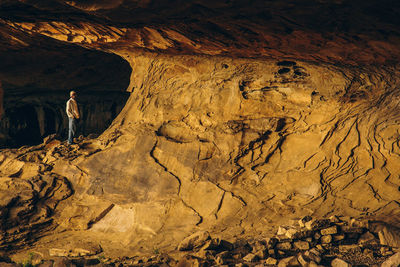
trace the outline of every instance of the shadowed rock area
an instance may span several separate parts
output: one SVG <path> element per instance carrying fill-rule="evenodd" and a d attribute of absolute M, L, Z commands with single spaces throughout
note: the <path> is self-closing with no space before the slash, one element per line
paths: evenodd
<path fill-rule="evenodd" d="M 203 266 L 227 264 L 231 266 L 334 266 L 395 264 L 399 250 L 400 191 L 399 168 L 399 77 L 400 35 L 398 25 L 399 4 L 394 1 L 257 1 L 227 1 L 223 3 L 203 1 L 0 1 L 0 52 L 6 63 L 0 63 L 0 75 L 3 102 L 2 129 L 12 132 L 14 128 L 37 132 L 38 140 L 65 127 L 63 108 L 70 85 L 80 89 L 87 133 L 104 129 L 112 119 L 111 125 L 97 138 L 80 136 L 75 145 L 69 146 L 58 137 L 50 136 L 39 145 L 0 150 L 1 233 L 0 247 L 5 253 L 5 261 L 22 262 L 29 252 L 37 262 L 52 259 L 54 264 L 62 258 L 79 266 L 95 264 L 146 266 Z M 130 94 L 127 101 L 118 93 L 126 89 Z M 30 70 L 29 76 L 19 73 L 19 67 Z M 22 130 L 20 139 L 29 138 Z"/>
<path fill-rule="evenodd" d="M 45 48 L 34 44 L 28 48 L 0 51 L 0 56 L 2 60 L 0 64 L 0 78 L 2 82 L 4 101 L 2 101 L 4 112 L 0 125 L 0 146 L 5 147 L 15 147 L 25 145 L 36 145 L 42 142 L 43 138 L 51 134 L 58 134 L 61 138 L 66 138 L 68 122 L 65 112 L 65 104 L 69 97 L 69 91 L 74 90 L 78 92 L 80 100 L 80 110 L 82 114 L 82 119 L 80 123 L 80 133 L 86 135 L 91 133 L 100 134 L 108 127 L 126 102 L 128 95 L 125 90 L 128 86 L 131 69 L 126 61 L 115 55 L 61 43 L 47 38 Z"/>

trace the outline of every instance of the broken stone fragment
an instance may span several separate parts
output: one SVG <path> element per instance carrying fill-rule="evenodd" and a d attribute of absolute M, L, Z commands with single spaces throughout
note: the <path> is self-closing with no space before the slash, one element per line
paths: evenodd
<path fill-rule="evenodd" d="M 305 227 L 309 230 L 315 230 L 323 228 L 327 228 L 332 223 L 327 219 L 323 219 L 315 220 L 313 219 L 305 223 Z"/>
<path fill-rule="evenodd" d="M 56 134 L 52 134 L 47 136 L 43 139 L 43 144 L 47 144 L 56 139 L 57 137 L 58 139 L 58 135 Z M 60 142 L 60 140 L 58 144 L 62 143 Z"/>
<path fill-rule="evenodd" d="M 393 254 L 395 253 L 392 251 L 387 247 L 381 247 L 380 249 L 380 253 L 384 256 L 394 255 Z"/>
<path fill-rule="evenodd" d="M 200 250 L 192 254 L 193 256 L 204 259 L 211 259 L 215 257 L 215 251 L 209 250 Z"/>
<path fill-rule="evenodd" d="M 225 240 L 218 238 L 214 238 L 212 239 L 207 241 L 205 245 L 201 248 L 204 249 L 217 249 L 220 251 L 229 251 L 233 250 L 234 246 L 233 244 Z"/>
<path fill-rule="evenodd" d="M 334 235 L 333 237 L 334 241 L 340 241 L 345 239 L 345 235 L 341 234 L 339 235 Z"/>
<path fill-rule="evenodd" d="M 297 241 L 295 242 L 294 243 L 294 247 L 300 250 L 308 250 L 310 248 L 310 244 L 308 242 L 304 241 Z"/>
<path fill-rule="evenodd" d="M 362 235 L 361 236 L 358 241 L 358 244 L 362 245 L 369 244 L 378 244 L 378 240 L 376 238 L 372 233 L 368 232 L 367 232 Z"/>
<path fill-rule="evenodd" d="M 317 247 L 310 249 L 308 252 L 317 256 L 321 256 L 321 250 L 317 249 Z"/>
<path fill-rule="evenodd" d="M 322 229 L 321 230 L 321 235 L 332 235 L 337 233 L 338 232 L 337 230 L 337 226 L 333 226 L 328 228 Z"/>
<path fill-rule="evenodd" d="M 257 256 L 255 254 L 251 253 L 247 254 L 243 259 L 244 261 L 249 262 L 255 262 L 257 260 Z"/>
<path fill-rule="evenodd" d="M 363 255 L 364 256 L 371 259 L 374 259 L 374 254 L 372 250 L 367 248 L 365 249 L 364 249 L 362 253 Z"/>
<path fill-rule="evenodd" d="M 274 238 L 268 238 L 266 239 L 266 243 L 268 246 L 268 248 L 274 248 L 278 241 L 278 239 L 273 237 Z"/>
<path fill-rule="evenodd" d="M 254 253 L 259 259 L 263 259 L 267 258 L 268 254 L 266 250 L 264 249 L 260 249 L 262 250 L 259 250 Z"/>
<path fill-rule="evenodd" d="M 321 238 L 321 234 L 319 232 L 315 232 L 314 237 L 315 240 L 319 240 Z"/>
<path fill-rule="evenodd" d="M 379 241 L 381 245 L 385 245 L 393 247 L 400 247 L 400 229 L 389 225 L 380 225 L 376 229 L 378 233 Z"/>
<path fill-rule="evenodd" d="M 325 251 L 325 249 L 321 246 L 323 245 L 318 244 L 315 246 L 315 250 L 316 248 L 320 253 L 324 253 Z"/>
<path fill-rule="evenodd" d="M 279 226 L 277 231 L 277 235 L 279 236 L 286 235 L 286 232 L 290 229 L 292 228 L 288 226 Z"/>
<path fill-rule="evenodd" d="M 277 238 L 279 242 L 291 242 L 292 240 L 293 239 L 289 238 L 285 235 L 276 235 L 275 237 Z"/>
<path fill-rule="evenodd" d="M 341 259 L 337 258 L 336 258 L 331 262 L 331 266 L 334 267 L 351 267 L 352 265 Z"/>
<path fill-rule="evenodd" d="M 292 244 L 289 242 L 281 242 L 283 243 L 278 243 L 276 246 L 277 249 L 282 250 L 290 250 L 292 248 Z"/>
<path fill-rule="evenodd" d="M 274 249 L 270 249 L 269 248 L 268 253 L 270 256 L 275 256 L 276 253 Z"/>
<path fill-rule="evenodd" d="M 312 217 L 310 216 L 306 216 L 304 217 L 298 221 L 299 226 L 301 227 L 305 227 L 305 223 L 306 223 L 312 220 Z"/>
<path fill-rule="evenodd" d="M 290 239 L 297 238 L 298 230 L 293 228 L 289 228 L 286 232 L 285 235 Z"/>
<path fill-rule="evenodd" d="M 308 230 L 314 230 L 315 225 L 315 221 L 313 220 L 312 220 L 305 222 L 304 225 Z"/>
<path fill-rule="evenodd" d="M 363 220 L 352 218 L 350 221 L 349 225 L 354 227 L 365 228 L 369 228 L 369 224 L 368 220 Z"/>
<path fill-rule="evenodd" d="M 345 233 L 354 233 L 361 234 L 363 231 L 363 229 L 361 228 L 345 225 L 341 226 L 341 231 Z"/>
<path fill-rule="evenodd" d="M 190 255 L 185 255 L 184 257 L 180 259 L 177 265 L 180 266 L 203 266 L 207 263 L 206 262 L 204 259 L 200 259 L 192 256 Z M 147 266 L 144 264 L 140 265 L 143 266 Z"/>
<path fill-rule="evenodd" d="M 296 257 L 295 256 L 291 256 L 280 260 L 278 264 L 278 267 L 282 267 L 297 266 L 299 265 L 299 263 Z"/>
<path fill-rule="evenodd" d="M 308 260 L 303 256 L 304 255 L 300 253 L 297 258 L 297 259 L 301 266 L 306 266 L 308 264 Z"/>
<path fill-rule="evenodd" d="M 260 241 L 256 241 L 252 246 L 252 252 L 254 253 L 260 250 L 265 250 L 266 248 L 266 244 L 264 242 Z"/>
<path fill-rule="evenodd" d="M 208 239 L 210 240 L 206 240 L 204 244 L 200 247 L 197 247 L 193 249 L 208 250 L 216 250 L 218 247 L 218 241 L 220 240 L 216 239 Z"/>
<path fill-rule="evenodd" d="M 298 239 L 303 239 L 308 238 L 313 236 L 314 232 L 315 231 L 307 230 L 302 230 L 298 231 L 298 230 L 289 238 Z"/>
<path fill-rule="evenodd" d="M 317 263 L 321 262 L 321 253 L 317 250 L 314 248 L 311 249 L 311 250 L 304 252 L 304 256 L 308 259 L 313 261 Z"/>
<path fill-rule="evenodd" d="M 400 266 L 400 253 L 397 253 L 387 259 L 386 261 L 382 263 L 381 267 L 396 267 Z"/>
<path fill-rule="evenodd" d="M 331 243 L 332 241 L 332 236 L 330 235 L 325 235 L 321 237 L 321 243 L 326 244 Z"/>
<path fill-rule="evenodd" d="M 178 246 L 178 250 L 182 251 L 191 250 L 204 246 L 209 239 L 210 241 L 210 234 L 206 231 L 199 231 L 187 237 L 183 240 L 181 242 Z"/>
<path fill-rule="evenodd" d="M 230 254 L 228 251 L 225 251 L 220 253 L 215 256 L 215 263 L 218 265 L 222 265 L 226 263 L 226 259 L 229 258 Z"/>
<path fill-rule="evenodd" d="M 277 260 L 277 259 L 271 257 L 267 258 L 264 262 L 264 264 L 269 265 L 276 265 L 278 261 Z"/>
<path fill-rule="evenodd" d="M 341 222 L 341 221 L 338 216 L 334 215 L 330 217 L 329 216 L 329 220 L 333 223 L 337 223 Z"/>

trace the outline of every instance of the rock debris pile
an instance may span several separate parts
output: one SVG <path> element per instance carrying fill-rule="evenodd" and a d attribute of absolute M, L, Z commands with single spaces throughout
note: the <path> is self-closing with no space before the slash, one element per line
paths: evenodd
<path fill-rule="evenodd" d="M 208 231 L 199 231 L 185 238 L 174 251 L 166 253 L 160 253 L 156 248 L 152 257 L 125 257 L 117 259 L 107 258 L 101 254 L 87 254 L 86 257 L 63 254 L 53 254 L 53 259 L 39 262 L 38 266 L 68 266 L 166 266 L 233 266 L 237 267 L 254 266 L 258 267 L 267 266 L 329 266 L 336 267 L 359 266 L 400 266 L 400 240 L 399 229 L 383 223 L 364 220 L 357 220 L 353 218 L 340 218 L 333 216 L 328 219 L 315 219 L 307 216 L 297 221 L 292 221 L 287 225 L 279 226 L 276 236 L 251 240 L 240 239 L 231 242 L 218 238 L 212 237 Z M 8 266 L 15 266 L 10 262 Z"/>
<path fill-rule="evenodd" d="M 138 266 L 193 266 L 235 266 L 239 267 L 248 266 L 338 266 L 342 267 L 349 266 L 396 266 L 400 265 L 399 249 L 400 239 L 397 228 L 382 223 L 351 219 L 352 218 L 342 220 L 335 216 L 328 219 L 315 220 L 307 216 L 295 223 L 285 226 L 279 226 L 276 236 L 257 240 L 238 240 L 232 243 L 218 238 L 212 238 L 207 231 L 200 231 L 184 239 L 177 248 L 180 252 L 171 257 L 166 255 L 131 261 L 129 265 Z"/>

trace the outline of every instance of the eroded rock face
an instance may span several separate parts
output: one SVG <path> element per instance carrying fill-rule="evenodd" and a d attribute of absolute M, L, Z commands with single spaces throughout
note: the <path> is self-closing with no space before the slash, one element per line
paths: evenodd
<path fill-rule="evenodd" d="M 128 253 L 132 251 L 144 251 L 155 244 L 164 249 L 174 247 L 194 229 L 204 229 L 229 239 L 237 236 L 266 235 L 284 218 L 296 218 L 308 215 L 322 217 L 332 214 L 357 217 L 364 216 L 393 223 L 398 222 L 398 182 L 394 175 L 397 171 L 397 116 L 397 68 L 349 68 L 295 61 L 287 61 L 214 58 L 198 56 L 162 56 L 149 53 L 137 53 L 126 57 L 132 65 L 134 91 L 123 110 L 107 131 L 96 141 L 86 141 L 75 148 L 73 155 L 57 146 L 37 163 L 43 161 L 50 165 L 53 173 L 69 179 L 75 190 L 75 194 L 58 205 L 58 211 L 52 216 L 59 228 L 84 232 L 92 243 L 100 239 L 110 242 L 101 246 L 108 253 Z M 64 234 L 65 243 L 75 236 Z M 115 246 L 116 239 L 124 246 Z"/>
<path fill-rule="evenodd" d="M 32 46 L 34 41 L 78 44 L 83 47 L 113 52 L 130 64 L 129 100 L 111 126 L 97 139 L 80 140 L 79 144 L 69 147 L 57 141 L 18 150 L 4 150 L 3 162 L 0 166 L 4 181 L 16 185 L 26 199 L 23 210 L 36 205 L 34 195 L 41 195 L 40 189 L 25 190 L 27 180 L 46 175 L 66 179 L 74 190 L 62 198 L 49 197 L 58 201 L 49 216 L 57 230 L 37 241 L 34 247 L 46 255 L 50 248 L 71 247 L 84 234 L 83 244 L 76 245 L 80 250 L 98 243 L 105 253 L 114 257 L 134 253 L 147 253 L 152 249 L 173 250 L 186 236 L 198 230 L 220 235 L 225 239 L 268 235 L 283 220 L 311 215 L 318 218 L 333 215 L 364 217 L 396 224 L 399 220 L 399 129 L 398 125 L 399 73 L 398 29 L 393 26 L 397 20 L 391 14 L 374 16 L 370 5 L 360 1 L 355 2 L 358 8 L 345 1 L 306 1 L 304 10 L 294 3 L 273 2 L 267 6 L 263 0 L 252 5 L 236 2 L 221 4 L 205 1 L 201 4 L 185 3 L 172 10 L 169 4 L 159 1 L 134 2 L 87 1 L 83 3 L 57 1 L 55 6 L 36 1 L 24 2 L 7 1 L 1 4 L 9 9 L 10 13 L 1 13 L 1 46 L 5 52 L 12 47 L 17 50 Z M 2 191 L 10 199 L 3 208 L 6 220 L 18 222 L 17 228 L 37 219 L 33 215 L 24 221 L 8 212 L 13 194 Z M 330 12 L 341 14 L 346 11 L 336 25 L 332 20 L 320 25 Z M 46 11 L 44 18 L 32 19 L 29 10 Z M 10 231 L 9 236 L 15 238 L 4 245 L 19 244 L 18 235 Z M 20 82 L 19 76 L 5 75 L 1 80 Z M 314 5 L 326 11 L 311 14 L 306 10 Z M 380 22 L 364 28 L 366 18 L 376 21 Z M 99 91 L 101 79 L 93 79 L 95 91 Z M 379 12 L 388 2 L 382 1 L 375 7 Z M 21 171 L 7 172 L 9 166 L 17 166 Z M 323 237 L 323 244 L 330 244 L 332 236 Z M 152 8 L 162 12 L 148 16 Z M 182 18 L 181 10 L 186 10 L 188 18 Z M 359 16 L 348 15 L 354 9 Z M 129 15 L 134 11 L 138 11 L 136 18 Z"/>
<path fill-rule="evenodd" d="M 311 212 L 323 215 L 334 213 L 358 216 L 368 213 L 384 217 L 393 212 L 394 197 L 399 195 L 398 182 L 395 178 L 387 180 L 387 173 L 396 173 L 397 157 L 388 156 L 397 150 L 396 127 L 397 109 L 395 104 L 390 104 L 397 96 L 396 69 L 377 70 L 373 68 L 369 69 L 341 68 L 330 65 L 318 65 L 297 61 L 238 60 L 187 56 L 162 57 L 149 54 L 129 56 L 133 71 L 134 90 L 128 103 L 114 124 L 102 137 L 105 141 L 123 128 L 122 134 L 109 151 L 120 151 L 116 148 L 131 139 L 135 140 L 132 152 L 149 155 L 147 170 L 153 166 L 163 170 L 158 179 L 164 180 L 163 176 L 178 180 L 177 196 L 195 211 L 199 218 L 200 225 L 210 225 L 239 222 L 241 217 L 249 219 L 253 226 L 262 228 L 263 222 L 258 219 L 273 214 L 292 216 Z M 101 154 L 97 154 L 84 165 L 89 175 L 100 176 L 93 163 L 102 165 Z M 130 165 L 129 174 L 134 177 L 142 172 L 140 168 L 135 172 L 132 163 L 125 162 Z M 144 73 L 147 68 L 147 75 L 134 77 L 139 73 Z M 118 167 L 126 173 L 128 168 Z M 241 227 L 247 228 L 242 220 Z"/>

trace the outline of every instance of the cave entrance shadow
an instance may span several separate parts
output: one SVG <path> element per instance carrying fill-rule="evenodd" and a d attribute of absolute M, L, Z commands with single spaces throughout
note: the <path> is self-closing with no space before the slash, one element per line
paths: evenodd
<path fill-rule="evenodd" d="M 0 122 L 0 148 L 40 144 L 45 136 L 56 134 L 64 141 L 67 135 L 68 120 L 65 110 L 66 102 L 69 98 L 69 90 L 75 90 L 78 94 L 78 101 L 81 113 L 80 134 L 85 135 L 92 134 L 99 135 L 108 127 L 124 106 L 129 96 L 126 90 L 129 85 L 132 70 L 128 62 L 117 55 L 99 51 L 86 49 L 75 45 L 65 44 L 49 39 L 45 47 L 32 47 L 28 49 L 8 51 L 0 51 L 0 75 L 4 96 L 3 102 L 4 112 Z"/>
<path fill-rule="evenodd" d="M 27 145 L 32 145 L 41 142 L 39 125 L 37 115 L 35 108 L 31 105 L 28 104 L 21 107 L 17 107 L 8 112 L 7 117 L 9 117 L 8 125 L 8 129 L 9 135 L 13 137 L 13 144 L 23 143 Z"/>

